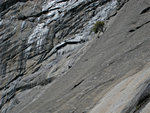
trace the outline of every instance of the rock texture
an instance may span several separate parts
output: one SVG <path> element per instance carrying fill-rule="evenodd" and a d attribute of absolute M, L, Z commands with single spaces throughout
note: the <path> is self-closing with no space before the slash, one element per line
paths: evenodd
<path fill-rule="evenodd" d="M 88 112 L 95 113 L 145 113 L 149 113 L 149 70 L 150 52 L 149 50 L 150 46 L 150 33 L 149 29 L 150 25 L 150 20 L 149 11 L 150 0 L 45 0 L 44 2 L 40 0 L 6 0 L 0 2 L 0 112 L 3 113 L 84 113 Z M 92 31 L 93 24 L 99 20 L 104 20 L 106 24 L 104 34 L 98 35 L 99 38 L 93 38 L 96 37 Z"/>
<path fill-rule="evenodd" d="M 149 93 L 150 87 L 150 75 L 149 65 L 145 67 L 144 68 L 144 69 L 132 76 L 127 78 L 120 83 L 118 84 L 113 88 L 101 99 L 99 103 L 90 113 L 127 113 L 149 113 L 150 111 L 149 107 L 148 109 L 149 104 L 148 104 L 150 96 L 150 91 Z"/>
<path fill-rule="evenodd" d="M 12 112 L 16 113 L 17 109 L 29 103 L 38 98 L 40 92 L 44 92 L 47 85 L 48 85 L 67 72 L 72 66 L 80 57 L 84 52 L 87 48 L 88 41 L 92 39 L 93 35 L 92 28 L 93 24 L 98 20 L 106 20 L 109 16 L 112 9 L 116 12 L 117 0 L 80 0 L 64 0 L 47 0 L 43 1 L 33 0 L 5 0 L 0 2 L 0 76 L 0 108 L 2 113 Z M 23 98 L 27 96 L 31 91 L 31 98 L 29 95 L 29 99 Z"/>

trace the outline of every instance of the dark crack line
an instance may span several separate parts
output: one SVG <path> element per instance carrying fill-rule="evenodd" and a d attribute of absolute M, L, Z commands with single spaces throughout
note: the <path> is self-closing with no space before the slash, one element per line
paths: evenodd
<path fill-rule="evenodd" d="M 145 23 L 141 25 L 136 27 L 137 28 L 132 29 L 129 31 L 130 33 L 134 32 L 142 27 L 147 24 L 150 23 L 150 21 L 149 21 L 145 22 Z"/>
<path fill-rule="evenodd" d="M 140 14 L 148 13 L 150 11 L 150 7 L 148 7 L 144 9 Z"/>
<path fill-rule="evenodd" d="M 74 85 L 72 89 L 71 87 L 71 90 L 75 89 L 77 87 L 81 84 L 82 84 L 84 80 L 81 80 L 81 81 Z"/>

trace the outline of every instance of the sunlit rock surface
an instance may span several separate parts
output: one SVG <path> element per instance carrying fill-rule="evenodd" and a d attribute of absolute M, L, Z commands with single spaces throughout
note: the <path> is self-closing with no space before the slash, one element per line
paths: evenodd
<path fill-rule="evenodd" d="M 96 106 L 90 113 L 149 113 L 150 111 L 149 107 L 148 109 L 149 104 L 147 105 L 146 105 L 149 101 L 150 91 L 149 93 L 150 87 L 150 69 L 148 64 L 144 69 L 132 76 L 127 78 L 126 79 L 122 81 L 109 91 L 100 101 Z"/>
<path fill-rule="evenodd" d="M 149 113 L 149 72 L 150 50 L 149 52 L 150 44 L 149 38 L 150 34 L 149 28 L 150 26 L 149 8 L 150 0 L 43 0 L 45 1 L 37 0 L 6 0 L 0 2 L 0 112 L 3 113 L 85 113 L 89 112 L 94 113 L 145 113 Z M 105 32 L 100 34 L 94 34 L 92 30 L 93 25 L 99 20 L 105 21 Z"/>
<path fill-rule="evenodd" d="M 106 20 L 110 15 L 110 11 L 114 10 L 116 13 L 117 1 L 115 0 L 65 0 L 49 0 L 41 1 L 35 0 L 31 1 L 19 0 L 6 0 L 0 2 L 0 63 L 0 90 L 1 88 L 0 97 L 0 107 L 2 113 L 12 112 L 16 113 L 17 109 L 25 107 L 24 105 L 29 103 L 39 97 L 38 94 L 45 91 L 46 85 L 48 85 L 67 72 L 80 57 L 88 47 L 88 42 L 93 39 L 94 33 L 92 32 L 92 28 L 95 22 L 99 20 Z M 29 91 L 33 92 L 32 96 L 28 98 Z"/>

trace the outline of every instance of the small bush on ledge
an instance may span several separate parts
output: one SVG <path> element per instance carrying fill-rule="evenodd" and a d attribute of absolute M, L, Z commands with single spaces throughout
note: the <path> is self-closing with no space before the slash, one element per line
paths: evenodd
<path fill-rule="evenodd" d="M 101 32 L 103 32 L 104 26 L 105 25 L 104 21 L 98 21 L 94 24 L 93 28 L 93 31 L 96 33 L 100 31 Z"/>

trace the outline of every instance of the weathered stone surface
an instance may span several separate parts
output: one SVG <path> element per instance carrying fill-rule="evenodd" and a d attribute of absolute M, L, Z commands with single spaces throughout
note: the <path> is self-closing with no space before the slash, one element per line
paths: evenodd
<path fill-rule="evenodd" d="M 43 1 L 39 0 L 32 0 L 27 1 L 15 1 L 4 8 L 0 9 L 1 14 L 0 19 L 0 108 L 0 112 L 5 113 L 57 113 L 83 113 L 88 112 L 100 101 L 104 100 L 104 103 L 109 104 L 105 100 L 108 94 L 112 96 L 110 92 L 114 90 L 113 87 L 119 83 L 121 84 L 129 80 L 131 87 L 129 86 L 122 85 L 122 87 L 126 88 L 122 94 L 114 99 L 113 97 L 109 107 L 102 105 L 115 113 L 121 113 L 121 111 L 125 113 L 140 112 L 144 113 L 149 111 L 149 97 L 147 98 L 149 94 L 149 74 L 141 79 L 139 79 L 148 69 L 144 66 L 149 62 L 150 54 L 150 43 L 149 39 L 150 33 L 149 29 L 150 25 L 149 7 L 150 1 L 148 0 L 67 0 L 47 0 Z M 99 20 L 104 20 L 106 24 L 104 33 L 97 36 L 92 32 L 93 24 Z M 114 106 L 121 105 L 121 103 L 126 103 L 121 110 Z M 124 97 L 128 97 L 129 102 L 120 101 Z M 117 95 L 120 89 L 115 90 L 114 94 Z M 137 80 L 137 87 L 133 85 Z M 0 5 L 7 2 L 8 0 L 4 2 L 0 2 Z M 144 99 L 144 104 L 137 104 L 143 102 Z M 99 38 L 93 38 L 94 36 Z M 113 89 L 109 91 L 111 87 Z M 138 109 L 135 110 L 136 106 Z"/>
<path fill-rule="evenodd" d="M 35 97 L 38 96 L 33 89 L 37 87 L 45 87 L 67 72 L 72 66 L 80 57 L 86 49 L 88 42 L 93 35 L 92 31 L 92 27 L 94 23 L 98 20 L 106 20 L 108 16 L 110 10 L 115 8 L 117 4 L 116 0 L 85 0 L 77 1 L 79 0 L 71 1 L 73 0 L 66 1 L 58 0 L 45 0 L 44 2 L 40 0 L 6 0 L 0 2 L 0 76 L 0 95 L 0 104 L 1 112 L 5 113 L 8 112 L 12 113 L 18 111 L 18 105 L 23 107 L 29 100 L 23 99 L 25 97 L 21 96 L 21 101 L 17 95 L 19 94 L 23 95 L 30 90 L 35 94 Z"/>
<path fill-rule="evenodd" d="M 107 93 L 100 101 L 96 107 L 89 113 L 139 113 L 144 107 L 146 103 L 147 105 L 147 101 L 149 101 L 150 95 L 150 74 L 149 73 L 150 69 L 148 64 L 144 69 L 132 76 L 127 78 L 128 79 L 123 80 L 122 82 L 118 84 Z M 141 111 L 148 110 L 144 112 L 146 113 L 150 112 L 146 107 L 144 110 Z"/>

